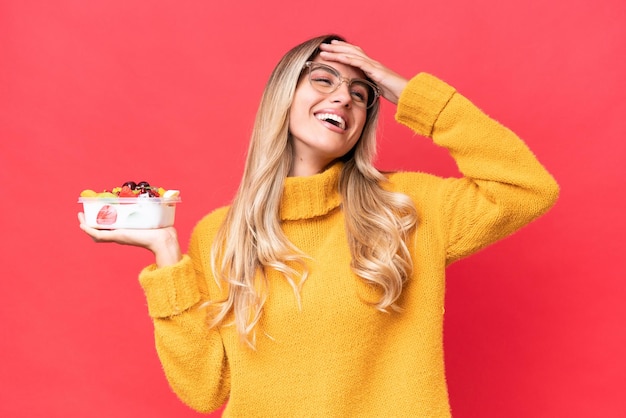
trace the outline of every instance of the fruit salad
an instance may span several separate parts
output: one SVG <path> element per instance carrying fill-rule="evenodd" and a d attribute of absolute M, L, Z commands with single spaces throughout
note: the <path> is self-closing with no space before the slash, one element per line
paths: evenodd
<path fill-rule="evenodd" d="M 79 201 L 83 206 L 86 222 L 91 227 L 101 229 L 147 229 L 168 227 L 174 224 L 176 202 L 180 203 L 180 192 L 177 190 L 151 186 L 147 181 L 138 182 L 128 181 L 117 187 L 99 192 L 89 189 L 83 190 L 80 194 Z"/>

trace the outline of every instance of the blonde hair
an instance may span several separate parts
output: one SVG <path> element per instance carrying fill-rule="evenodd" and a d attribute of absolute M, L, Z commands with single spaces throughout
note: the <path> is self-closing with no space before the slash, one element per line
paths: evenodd
<path fill-rule="evenodd" d="M 261 316 L 267 295 L 266 269 L 274 269 L 282 273 L 293 289 L 298 302 L 301 288 L 307 277 L 306 255 L 290 242 L 282 231 L 280 223 L 280 204 L 285 180 L 292 165 L 292 147 L 289 131 L 289 111 L 305 62 L 319 54 L 319 45 L 341 37 L 334 34 L 311 39 L 293 48 L 280 60 L 267 82 L 256 117 L 242 180 L 236 195 L 223 223 L 214 240 L 211 253 L 211 265 L 217 284 L 228 283 L 228 295 L 225 300 L 209 302 L 213 310 L 208 324 L 212 327 L 224 324 L 227 316 L 232 312 L 235 325 L 243 341 L 254 347 L 256 340 L 255 328 Z M 379 107 L 378 103 L 368 110 L 367 120 L 360 138 L 355 147 L 342 158 L 344 163 L 339 182 L 347 235 L 352 257 L 351 268 L 359 278 L 382 289 L 382 297 L 373 305 L 380 310 L 398 309 L 396 302 L 412 269 L 412 263 L 406 242 L 409 232 L 416 226 L 417 216 L 411 200 L 405 195 L 384 190 L 380 185 L 387 179 L 372 166 L 376 153 L 376 130 Z"/>

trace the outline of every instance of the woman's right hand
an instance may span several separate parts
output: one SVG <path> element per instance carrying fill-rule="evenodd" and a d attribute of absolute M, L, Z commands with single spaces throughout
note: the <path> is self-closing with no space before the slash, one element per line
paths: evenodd
<path fill-rule="evenodd" d="M 78 213 L 78 217 L 80 224 L 80 228 L 92 238 L 94 242 L 101 243 L 114 243 L 145 248 L 154 253 L 158 267 L 176 264 L 182 258 L 176 230 L 172 227 L 153 229 L 128 229 L 102 230 L 90 227 L 86 224 L 84 213 Z"/>
<path fill-rule="evenodd" d="M 381 63 L 372 59 L 359 47 L 344 41 L 334 40 L 329 44 L 323 42 L 320 46 L 320 56 L 326 60 L 339 62 L 362 70 L 368 78 L 375 82 L 382 92 L 382 96 L 392 103 L 397 104 L 401 94 L 408 82 L 408 80 L 385 66 Z"/>

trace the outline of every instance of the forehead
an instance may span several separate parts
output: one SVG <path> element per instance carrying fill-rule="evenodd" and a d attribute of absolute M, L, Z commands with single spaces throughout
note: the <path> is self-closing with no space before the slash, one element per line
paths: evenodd
<path fill-rule="evenodd" d="M 318 62 L 332 67 L 338 71 L 343 77 L 350 78 L 366 78 L 365 73 L 358 68 L 344 64 L 334 61 L 325 60 L 318 55 L 318 56 L 313 59 L 314 62 Z"/>

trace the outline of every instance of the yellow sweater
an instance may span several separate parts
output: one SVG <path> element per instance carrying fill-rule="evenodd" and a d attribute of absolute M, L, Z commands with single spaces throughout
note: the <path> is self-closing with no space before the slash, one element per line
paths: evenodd
<path fill-rule="evenodd" d="M 284 230 L 289 239 L 310 256 L 310 275 L 302 290 L 302 307 L 299 311 L 292 289 L 276 272 L 269 273 L 270 293 L 259 328 L 256 352 L 241 344 L 233 326 L 208 330 L 203 311 L 196 309 L 198 303 L 221 294 L 210 272 L 209 251 L 213 238 L 226 212 L 226 208 L 216 210 L 199 222 L 192 235 L 188 254 L 177 265 L 164 268 L 148 267 L 139 275 L 154 323 L 157 351 L 171 387 L 186 404 L 199 411 L 214 411 L 228 401 L 224 417 L 448 417 L 450 412 L 445 374 L 442 336 L 446 266 L 519 229 L 549 209 L 557 199 L 558 185 L 519 138 L 483 113 L 451 87 L 426 73 L 412 79 L 400 98 L 396 120 L 448 149 L 465 177 L 445 179 L 423 173 L 390 173 L 390 188 L 410 195 L 418 209 L 419 223 L 413 241 L 414 272 L 400 298 L 403 313 L 382 313 L 361 301 L 368 290 L 350 270 L 348 249 L 336 186 L 340 164 L 312 177 L 287 178 L 281 209 Z"/>

